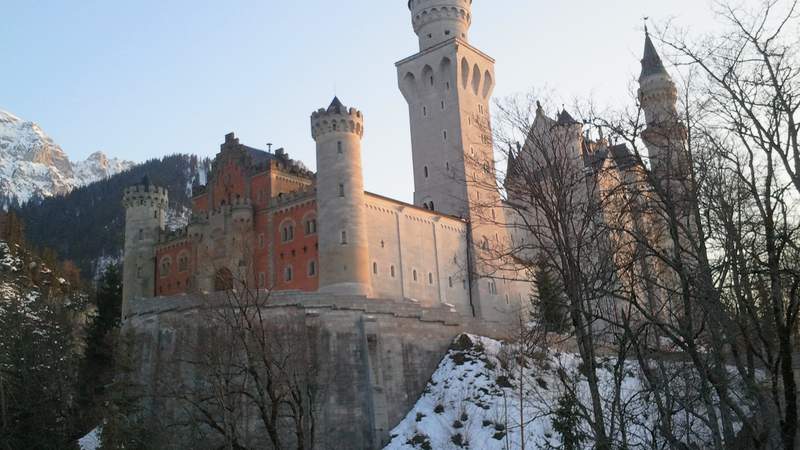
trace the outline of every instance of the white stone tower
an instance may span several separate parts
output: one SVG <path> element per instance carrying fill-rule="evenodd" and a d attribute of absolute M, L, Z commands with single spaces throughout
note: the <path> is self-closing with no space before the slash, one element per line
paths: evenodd
<path fill-rule="evenodd" d="M 369 257 L 361 153 L 361 141 L 364 131 L 362 113 L 356 109 L 346 107 L 335 97 L 329 107 L 313 113 L 311 117 L 312 136 L 316 142 L 317 178 L 317 199 L 319 234 L 319 292 L 372 296 L 369 270 Z"/>
<path fill-rule="evenodd" d="M 680 120 L 677 108 L 677 89 L 672 79 L 668 73 L 646 29 L 645 32 L 645 44 L 642 62 L 642 70 L 639 81 L 639 100 L 645 116 L 647 127 L 642 136 L 648 148 L 651 168 L 659 179 L 682 179 L 688 176 L 688 158 L 685 147 L 686 131 Z"/>
<path fill-rule="evenodd" d="M 123 318 L 129 314 L 130 301 L 136 298 L 151 297 L 155 296 L 155 279 L 156 273 L 155 246 L 165 226 L 166 210 L 168 206 L 168 193 L 166 189 L 152 185 L 146 176 L 140 184 L 127 188 L 124 193 L 123 202 L 126 211 L 123 271 L 123 299 L 122 310 Z"/>
<path fill-rule="evenodd" d="M 397 63 L 399 86 L 409 106 L 416 205 L 469 220 L 472 262 L 468 270 L 473 273 L 472 296 L 474 315 L 487 320 L 502 320 L 519 296 L 510 292 L 508 283 L 482 276 L 491 272 L 503 279 L 496 267 L 484 270 L 480 266 L 481 260 L 488 262 L 487 247 L 498 247 L 507 242 L 507 232 L 500 224 L 504 223 L 500 196 L 497 190 L 489 107 L 495 79 L 493 59 L 470 44 L 467 39 L 471 18 L 471 0 L 411 0 L 407 3 L 411 13 L 413 28 L 419 39 L 420 52 Z"/>

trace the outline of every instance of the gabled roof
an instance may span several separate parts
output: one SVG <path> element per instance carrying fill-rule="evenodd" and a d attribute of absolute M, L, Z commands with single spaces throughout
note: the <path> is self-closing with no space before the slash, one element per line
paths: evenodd
<path fill-rule="evenodd" d="M 642 69 L 640 77 L 640 80 L 652 75 L 661 74 L 668 74 L 659 55 L 650 37 L 649 33 L 646 29 L 645 33 L 646 37 L 643 58 L 641 61 Z"/>

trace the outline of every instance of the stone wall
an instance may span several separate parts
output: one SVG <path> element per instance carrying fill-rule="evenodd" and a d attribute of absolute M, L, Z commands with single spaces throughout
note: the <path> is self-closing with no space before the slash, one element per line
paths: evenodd
<path fill-rule="evenodd" d="M 299 323 L 301 328 L 316 330 L 309 344 L 325 369 L 326 389 L 319 421 L 319 448 L 341 448 L 366 449 L 381 448 L 388 440 L 390 431 L 414 405 L 450 344 L 459 333 L 468 331 L 501 338 L 504 330 L 466 320 L 448 308 L 422 308 L 415 304 L 348 296 L 290 293 L 272 293 L 266 313 L 278 323 Z M 187 342 L 196 338 L 201 320 L 201 306 L 215 303 L 183 295 L 182 297 L 134 300 L 132 315 L 125 321 L 125 328 L 134 338 L 136 352 L 135 363 L 139 369 L 136 375 L 157 401 L 150 403 L 155 415 L 162 418 L 179 417 L 175 405 L 163 400 L 158 390 L 159 382 L 179 374 L 190 379 L 192 369 L 185 367 L 175 370 L 190 346 Z"/>

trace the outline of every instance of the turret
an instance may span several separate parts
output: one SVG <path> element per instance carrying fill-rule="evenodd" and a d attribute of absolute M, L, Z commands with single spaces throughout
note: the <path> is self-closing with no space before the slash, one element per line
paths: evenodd
<path fill-rule="evenodd" d="M 319 257 L 320 261 L 319 288 L 322 292 L 371 296 L 368 243 L 361 155 L 361 141 L 364 129 L 362 113 L 354 108 L 346 108 L 337 97 L 328 108 L 313 113 L 311 117 L 312 136 L 316 142 L 317 178 L 317 199 L 319 234 Z"/>
<path fill-rule="evenodd" d="M 472 0 L 409 0 L 408 5 L 411 12 L 413 28 L 419 39 L 420 52 L 438 44 L 456 37 L 466 41 L 471 21 L 471 8 Z"/>
<path fill-rule="evenodd" d="M 639 99 L 647 124 L 642 137 L 648 148 L 651 168 L 660 179 L 683 179 L 687 176 L 689 164 L 685 147 L 686 131 L 680 120 L 677 108 L 677 90 L 656 49 L 646 28 L 645 29 L 645 42 L 641 74 L 639 80 Z"/>
<path fill-rule="evenodd" d="M 124 319 L 129 313 L 131 300 L 139 298 L 148 298 L 155 296 L 155 246 L 158 241 L 159 235 L 164 229 L 165 225 L 166 210 L 168 206 L 168 193 L 166 189 L 152 185 L 146 176 L 140 184 L 129 187 L 124 191 L 123 202 L 126 211 L 123 271 L 123 296 L 122 313 Z"/>
<path fill-rule="evenodd" d="M 641 63 L 642 69 L 639 81 L 640 86 L 639 97 L 648 125 L 656 125 L 674 123 L 677 117 L 677 90 L 660 57 L 647 31 L 646 30 L 644 53 Z"/>

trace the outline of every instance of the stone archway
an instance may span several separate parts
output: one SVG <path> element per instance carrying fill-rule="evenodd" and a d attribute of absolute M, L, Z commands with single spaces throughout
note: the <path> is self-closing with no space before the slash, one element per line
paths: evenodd
<path fill-rule="evenodd" d="M 231 271 L 227 268 L 223 267 L 216 272 L 214 279 L 214 291 L 218 292 L 221 291 L 227 291 L 233 289 L 233 275 Z"/>

